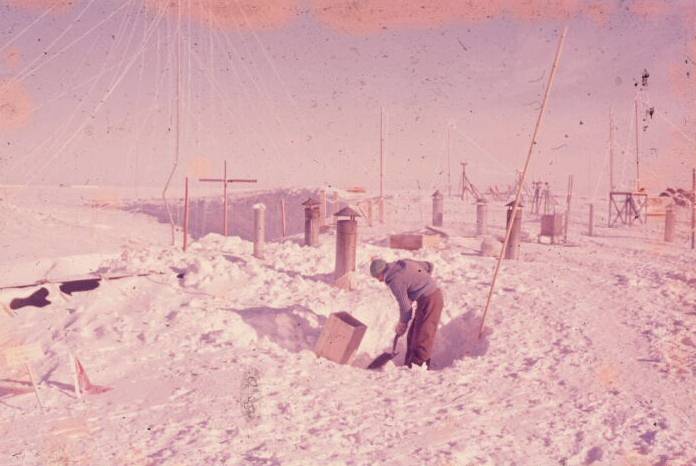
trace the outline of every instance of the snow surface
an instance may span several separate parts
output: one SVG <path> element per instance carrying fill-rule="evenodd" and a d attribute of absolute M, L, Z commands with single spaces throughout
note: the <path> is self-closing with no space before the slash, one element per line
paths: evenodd
<path fill-rule="evenodd" d="M 102 281 L 98 289 L 66 296 L 53 281 L 44 285 L 50 292 L 50 306 L 18 308 L 14 319 L 0 310 L 0 344 L 4 347 L 40 341 L 46 357 L 34 364 L 45 412 L 39 410 L 24 368 L 10 367 L 0 357 L 0 464 L 23 465 L 72 464 L 95 465 L 373 465 L 431 465 L 696 465 L 696 276 L 693 251 L 688 248 L 686 213 L 680 211 L 679 238 L 674 244 L 663 244 L 661 219 L 651 219 L 647 226 L 605 228 L 606 218 L 595 218 L 595 237 L 585 235 L 587 208 L 584 201 L 574 203 L 569 245 L 537 244 L 538 221 L 526 212 L 521 260 L 503 263 L 482 339 L 476 339 L 496 259 L 477 254 L 483 239 L 475 237 L 475 206 L 453 199 L 445 199 L 445 230 L 451 235 L 440 249 L 410 252 L 388 249 L 388 234 L 422 229 L 429 221 L 431 199 L 426 193 L 396 193 L 387 205 L 387 224 L 369 227 L 361 220 L 355 291 L 344 291 L 330 285 L 336 244 L 332 232 L 322 234 L 319 248 L 301 247 L 301 234 L 267 244 L 263 261 L 252 257 L 253 244 L 237 236 L 204 235 L 185 253 L 170 244 L 170 226 L 125 207 L 94 206 L 68 189 L 44 189 L 40 195 L 6 196 L 0 203 L 2 226 L 0 269 L 2 286 L 43 279 L 56 280 L 91 273 L 154 272 L 147 276 Z M 399 342 L 400 355 L 381 372 L 363 369 L 373 358 L 389 348 L 399 311 L 386 286 L 368 277 L 369 261 L 374 255 L 390 260 L 408 256 L 431 261 L 446 299 L 431 372 L 402 367 L 404 344 Z M 315 357 L 312 348 L 329 313 L 346 310 L 369 327 L 352 365 L 340 365 Z M 78 356 L 93 383 L 114 388 L 110 392 L 76 399 L 68 353 Z M 500 237 L 505 216 L 502 204 L 490 203 L 491 238 Z M 39 289 L 0 289 L 2 304 Z"/>

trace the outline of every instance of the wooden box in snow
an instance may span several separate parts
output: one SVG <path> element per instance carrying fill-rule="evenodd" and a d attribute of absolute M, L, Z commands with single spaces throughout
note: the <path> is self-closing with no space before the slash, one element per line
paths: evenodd
<path fill-rule="evenodd" d="M 330 315 L 323 328 L 315 347 L 315 353 L 319 356 L 341 364 L 347 363 L 355 353 L 361 342 L 367 328 L 365 325 L 346 312 L 338 312 Z"/>
<path fill-rule="evenodd" d="M 395 235 L 390 235 L 389 243 L 391 248 L 398 249 L 415 250 L 423 248 L 434 248 L 439 246 L 440 242 L 440 237 L 436 235 L 410 234 L 397 234 Z"/>

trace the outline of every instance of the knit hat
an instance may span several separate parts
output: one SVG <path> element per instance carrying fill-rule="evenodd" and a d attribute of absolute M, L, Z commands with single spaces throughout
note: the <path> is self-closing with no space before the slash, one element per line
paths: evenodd
<path fill-rule="evenodd" d="M 387 263 L 383 260 L 378 258 L 373 260 L 372 261 L 370 265 L 370 272 L 372 276 L 376 278 L 377 277 L 385 271 L 387 267 Z"/>

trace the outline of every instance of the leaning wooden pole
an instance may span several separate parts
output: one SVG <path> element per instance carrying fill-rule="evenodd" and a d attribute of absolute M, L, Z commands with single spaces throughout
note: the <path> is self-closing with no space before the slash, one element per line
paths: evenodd
<path fill-rule="evenodd" d="M 520 200 L 522 186 L 527 173 L 534 147 L 536 143 L 536 139 L 541 123 L 546 106 L 551 87 L 555 76 L 564 42 L 567 32 L 567 25 L 563 31 L 558 44 L 550 75 L 544 95 L 542 104 L 535 126 L 527 156 L 521 176 L 521 181 L 518 185 L 514 202 L 512 208 L 512 212 L 516 215 Z M 486 317 L 491 301 L 495 285 L 505 251 L 507 247 L 514 222 L 509 222 L 506 232 L 504 242 L 499 255 L 484 309 L 478 336 L 479 340 L 482 335 Z"/>

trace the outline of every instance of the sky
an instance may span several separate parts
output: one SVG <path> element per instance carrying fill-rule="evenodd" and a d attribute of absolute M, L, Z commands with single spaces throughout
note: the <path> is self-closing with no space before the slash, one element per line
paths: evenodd
<path fill-rule="evenodd" d="M 225 159 L 232 177 L 257 178 L 263 187 L 312 185 L 363 186 L 377 193 L 379 184 L 380 108 L 383 116 L 383 147 L 386 189 L 459 190 L 460 162 L 466 162 L 469 179 L 481 189 L 511 184 L 524 163 L 562 29 L 568 30 L 526 179 L 549 181 L 554 191 L 565 192 L 569 174 L 580 194 L 603 197 L 609 188 L 609 113 L 614 119 L 614 178 L 617 189 L 631 189 L 636 181 L 634 102 L 638 98 L 640 183 L 655 195 L 668 186 L 689 186 L 696 153 L 695 76 L 692 59 L 696 59 L 696 1 L 634 1 L 524 0 L 520 1 L 292 0 L 0 0 L 0 184 L 85 184 L 163 187 L 177 160 L 171 184 L 181 186 L 185 177 L 220 176 Z M 643 86 L 644 69 L 650 74 Z"/>

